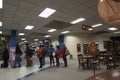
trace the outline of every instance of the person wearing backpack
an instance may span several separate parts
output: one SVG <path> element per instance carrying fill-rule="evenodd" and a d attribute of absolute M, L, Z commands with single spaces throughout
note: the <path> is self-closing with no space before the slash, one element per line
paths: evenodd
<path fill-rule="evenodd" d="M 42 64 L 43 66 L 42 61 L 43 49 L 41 44 L 39 47 L 39 49 L 37 55 L 37 56 L 39 59 L 40 64 L 39 68 L 42 68 Z"/>
<path fill-rule="evenodd" d="M 49 47 L 47 53 L 50 59 L 50 66 L 52 66 L 52 63 L 54 67 L 54 55 L 55 51 L 52 44 L 51 46 L 50 44 L 50 49 Z"/>

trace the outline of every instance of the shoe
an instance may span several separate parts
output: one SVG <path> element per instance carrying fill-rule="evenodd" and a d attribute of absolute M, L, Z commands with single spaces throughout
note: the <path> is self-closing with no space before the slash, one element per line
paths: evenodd
<path fill-rule="evenodd" d="M 42 68 L 42 66 L 38 67 L 41 68 Z"/>
<path fill-rule="evenodd" d="M 20 68 L 22 66 L 17 66 Z"/>
<path fill-rule="evenodd" d="M 16 66 L 11 67 L 14 68 L 16 68 Z"/>

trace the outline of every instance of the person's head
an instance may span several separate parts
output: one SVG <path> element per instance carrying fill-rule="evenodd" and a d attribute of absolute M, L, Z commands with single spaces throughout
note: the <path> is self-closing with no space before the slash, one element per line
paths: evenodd
<path fill-rule="evenodd" d="M 26 47 L 27 46 L 30 44 L 26 43 Z"/>
<path fill-rule="evenodd" d="M 53 48 L 53 45 L 50 45 L 50 48 Z"/>
<path fill-rule="evenodd" d="M 43 45 L 39 45 L 39 48 L 43 47 L 41 46 Z"/>
<path fill-rule="evenodd" d="M 19 43 L 16 43 L 16 47 L 20 46 L 19 45 Z"/>
<path fill-rule="evenodd" d="M 57 45 L 56 48 L 59 49 L 60 49 L 60 46 Z"/>
<path fill-rule="evenodd" d="M 63 47 L 65 47 L 65 44 L 63 44 Z"/>

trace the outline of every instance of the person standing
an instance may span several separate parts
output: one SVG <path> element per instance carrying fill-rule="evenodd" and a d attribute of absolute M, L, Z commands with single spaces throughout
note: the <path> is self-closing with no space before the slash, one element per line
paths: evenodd
<path fill-rule="evenodd" d="M 67 48 L 66 48 L 65 44 L 63 44 L 62 51 L 62 55 L 64 63 L 64 67 L 67 67 L 67 55 L 65 53 Z"/>
<path fill-rule="evenodd" d="M 26 56 L 27 66 L 26 64 L 27 67 L 32 66 L 33 63 L 31 59 L 31 49 L 29 47 L 28 42 L 26 45 L 26 49 L 25 54 L 26 52 Z"/>
<path fill-rule="evenodd" d="M 43 51 L 42 58 L 42 64 L 45 65 L 45 56 L 47 53 L 47 49 L 45 45 L 41 46 L 43 47 Z"/>
<path fill-rule="evenodd" d="M 9 54 L 9 52 L 6 46 L 5 45 L 4 50 L 2 55 L 3 59 L 3 64 L 0 66 L 4 68 L 8 67 Z"/>
<path fill-rule="evenodd" d="M 52 44 L 51 46 L 50 44 L 50 48 L 49 48 L 47 53 L 50 59 L 50 66 L 52 66 L 52 63 L 54 67 L 54 55 L 55 51 Z"/>
<path fill-rule="evenodd" d="M 40 67 L 38 68 L 42 68 L 43 63 L 42 65 L 43 62 L 42 61 L 43 49 L 41 44 L 39 47 L 39 49 L 37 55 L 38 59 L 39 57 Z"/>
<path fill-rule="evenodd" d="M 22 52 L 20 48 L 18 43 L 17 42 L 16 47 L 15 58 L 15 62 L 14 67 L 15 69 L 18 62 L 18 67 L 21 67 L 21 63 L 19 63 L 23 60 L 21 58 Z"/>
<path fill-rule="evenodd" d="M 55 54 L 56 60 L 56 66 L 59 67 L 60 63 L 59 64 L 60 52 L 60 47 L 58 46 L 56 46 L 57 49 L 55 53 L 57 54 Z"/>

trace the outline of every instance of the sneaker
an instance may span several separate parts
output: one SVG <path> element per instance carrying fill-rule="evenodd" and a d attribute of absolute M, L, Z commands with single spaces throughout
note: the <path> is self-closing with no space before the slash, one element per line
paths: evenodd
<path fill-rule="evenodd" d="M 38 67 L 41 68 L 42 68 L 42 66 Z"/>

